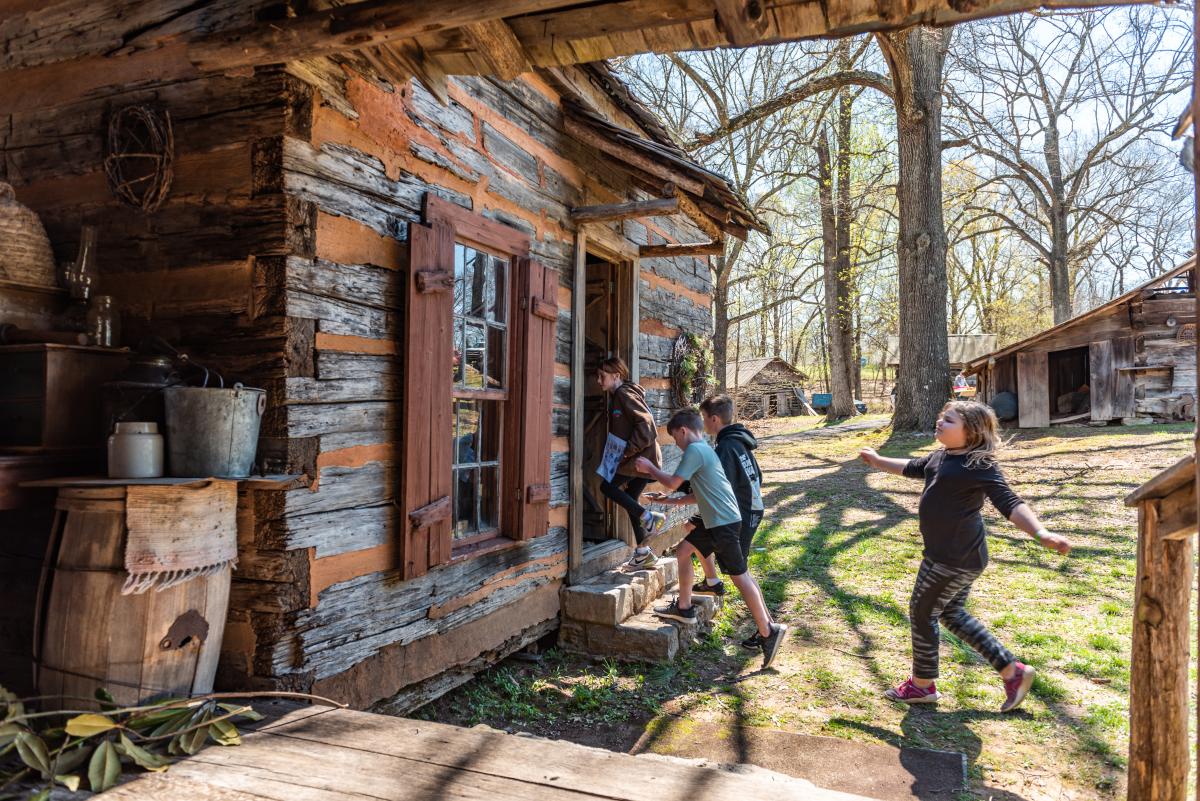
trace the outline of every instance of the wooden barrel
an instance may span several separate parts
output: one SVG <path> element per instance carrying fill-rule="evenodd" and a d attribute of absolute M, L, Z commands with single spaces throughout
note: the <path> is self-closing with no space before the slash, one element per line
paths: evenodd
<path fill-rule="evenodd" d="M 138 595 L 121 595 L 126 576 L 124 561 L 126 535 L 124 487 L 59 489 L 56 514 L 39 594 L 38 638 L 34 655 L 39 694 L 91 698 L 98 687 L 106 687 L 120 705 L 131 705 L 166 696 L 184 696 L 212 691 L 229 599 L 230 569 L 194 579 L 161 591 L 152 590 Z M 58 704 L 52 700 L 42 705 L 50 709 Z"/>

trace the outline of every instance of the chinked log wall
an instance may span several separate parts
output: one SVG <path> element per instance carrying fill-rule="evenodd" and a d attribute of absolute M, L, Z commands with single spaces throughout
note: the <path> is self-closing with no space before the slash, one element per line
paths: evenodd
<path fill-rule="evenodd" d="M 557 614 L 557 589 L 566 575 L 571 329 L 569 317 L 574 235 L 568 212 L 575 205 L 628 199 L 631 190 L 623 174 L 562 134 L 558 94 L 537 77 L 504 83 L 474 78 L 451 81 L 449 106 L 442 106 L 415 81 L 392 88 L 363 65 L 354 71 L 322 59 L 289 65 L 298 99 L 289 129 L 275 144 L 279 176 L 290 212 L 289 254 L 271 265 L 282 283 L 285 315 L 311 337 L 291 337 L 288 347 L 297 368 L 271 385 L 283 397 L 291 453 L 307 455 L 316 490 L 248 493 L 243 499 L 242 560 L 235 577 L 222 678 L 226 684 L 304 688 L 363 706 L 406 688 L 413 699 L 429 696 L 411 688 L 421 682 L 442 691 L 480 654 L 501 654 L 544 632 Z M 399 579 L 395 489 L 401 365 L 397 345 L 403 315 L 402 272 L 407 262 L 407 222 L 421 219 L 422 196 L 428 191 L 525 231 L 532 237 L 532 256 L 559 273 L 559 313 L 554 392 L 550 531 L 546 536 L 443 566 L 407 583 Z M 671 410 L 667 374 L 671 339 L 681 331 L 708 331 L 710 286 L 707 265 L 693 258 L 642 261 L 641 370 L 660 424 Z M 697 234 L 671 219 L 623 223 L 624 236 L 634 244 L 688 241 Z"/>

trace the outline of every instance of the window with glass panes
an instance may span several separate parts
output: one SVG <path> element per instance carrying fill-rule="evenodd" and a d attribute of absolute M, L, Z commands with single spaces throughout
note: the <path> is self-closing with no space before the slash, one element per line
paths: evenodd
<path fill-rule="evenodd" d="M 509 260 L 457 242 L 454 251 L 452 435 L 453 439 L 453 507 L 452 528 L 454 541 L 461 542 L 497 533 L 500 526 L 502 427 L 504 404 L 509 398 L 507 373 L 509 302 Z"/>

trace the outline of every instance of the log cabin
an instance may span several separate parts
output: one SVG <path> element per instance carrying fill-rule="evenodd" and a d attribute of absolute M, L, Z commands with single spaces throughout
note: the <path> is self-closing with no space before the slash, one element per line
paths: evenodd
<path fill-rule="evenodd" d="M 577 542 L 574 466 L 582 459 L 579 382 L 569 383 L 571 405 L 552 395 L 551 421 L 568 405 L 568 435 L 549 438 L 569 486 L 547 502 L 547 535 L 503 544 L 518 560 L 482 571 L 476 593 L 437 605 L 445 586 L 429 576 L 451 575 L 459 563 L 435 564 L 412 580 L 407 558 L 373 571 L 328 557 L 412 550 L 406 527 L 433 531 L 438 509 L 411 519 L 402 488 L 406 318 L 411 258 L 408 226 L 444 231 L 447 223 L 428 209 L 422 186 L 449 203 L 530 235 L 530 252 L 555 271 L 570 300 L 569 329 L 576 335 L 587 297 L 570 283 L 594 263 L 621 268 L 621 253 L 683 255 L 670 231 L 691 242 L 688 223 L 602 225 L 590 232 L 574 220 L 559 231 L 552 203 L 523 218 L 512 179 L 521 166 L 497 166 L 489 147 L 525 149 L 542 190 L 557 180 L 574 187 L 614 184 L 589 173 L 573 183 L 548 156 L 563 148 L 564 164 L 574 161 L 569 137 L 532 152 L 519 145 L 530 105 L 583 94 L 581 108 L 654 145 L 653 124 L 596 89 L 581 63 L 636 53 L 746 45 L 958 21 L 1037 8 L 1084 6 L 1082 0 L 922 0 L 917 3 L 712 0 L 577 3 L 570 0 L 359 2 L 328 10 L 328 3 L 154 0 L 63 1 L 10 3 L 0 21 L 3 174 L 25 204 L 44 216 L 59 261 L 69 259 L 84 219 L 103 226 L 102 286 L 121 300 L 130 338 L 151 329 L 275 393 L 260 448 L 265 462 L 303 477 L 299 488 L 246 488 L 241 503 L 243 560 L 224 676 L 243 683 L 328 689 L 360 705 L 385 688 L 420 685 L 418 662 L 442 668 L 443 683 L 509 645 L 467 659 L 491 634 L 438 640 L 420 633 L 467 629 L 485 619 L 501 632 L 518 628 L 498 615 L 474 617 L 479 600 L 568 578 L 586 564 L 580 551 L 556 545 L 571 572 L 534 551 L 557 536 Z M 114 110 L 138 103 L 162 104 L 174 115 L 177 155 L 173 190 L 155 216 L 136 217 L 104 192 L 102 126 Z M 29 636 L 29 621 L 14 601 L 40 563 L 38 533 L 48 527 L 49 502 L 15 487 L 21 477 L 80 470 L 92 453 L 0 454 L 0 544 L 4 599 L 0 649 Z M 425 615 L 405 640 L 395 629 L 366 631 L 359 620 L 340 630 L 316 612 L 327 591 L 364 587 L 355 612 L 371 620 L 396 613 L 369 606 L 384 598 L 399 599 L 411 581 L 423 581 Z M 0 278 L 0 314 L 29 328 L 49 327 L 65 302 L 60 288 Z M 648 379 L 654 366 L 654 325 L 638 318 L 635 367 Z M 366 537 L 342 553 L 317 552 L 332 519 L 347 538 Z M 345 672 L 312 657 L 353 642 L 360 647 Z M 560 303 L 553 386 L 563 386 L 559 345 L 571 344 L 570 368 L 583 363 L 581 351 L 564 338 Z M 373 100 L 409 114 L 394 137 Z M 597 193 L 596 201 L 635 203 L 652 192 Z M 573 231 L 569 254 L 556 263 L 546 254 Z M 432 95 L 443 108 L 409 113 Z M 654 281 L 645 276 L 635 295 L 641 304 Z M 699 242 L 686 247 L 695 256 L 719 250 Z M 475 253 L 490 254 L 489 240 L 474 239 Z M 619 157 L 635 155 L 623 139 Z M 14 661 L 0 663 L 6 682 Z"/>
<path fill-rule="evenodd" d="M 805 413 L 804 386 L 808 379 L 807 375 L 779 356 L 753 359 L 743 359 L 726 366 L 726 386 L 730 395 L 736 398 L 739 417 L 745 419 L 759 419 L 767 417 L 788 416 Z"/>
<path fill-rule="evenodd" d="M 710 333 L 710 255 L 726 237 L 767 230 L 723 178 L 693 163 L 602 63 L 502 77 L 415 75 L 402 49 L 384 48 L 205 76 L 149 76 L 103 87 L 45 86 L 37 107 L 7 106 L 2 177 L 41 220 L 59 263 L 73 258 L 84 223 L 98 227 L 98 292 L 115 298 L 128 344 L 156 334 L 227 377 L 269 391 L 258 451 L 259 467 L 286 480 L 244 483 L 239 500 L 239 545 L 217 687 L 305 690 L 362 707 L 390 698 L 390 709 L 406 709 L 461 683 L 475 671 L 557 628 L 560 586 L 617 564 L 628 549 L 629 525 L 586 489 L 605 436 L 606 409 L 588 366 L 608 354 L 625 357 L 661 425 L 672 410 L 669 374 L 673 338 Z M 178 24 L 169 3 L 143 4 L 144 15 L 115 14 L 116 3 L 90 7 L 84 22 L 50 11 L 9 20 L 4 31 L 8 69 L 41 65 Z M 147 107 L 171 119 L 174 175 L 164 202 L 151 213 L 118 201 L 106 180 L 107 126 L 117 111 Z M 2 321 L 41 331 L 59 324 L 65 292 L 50 283 L 0 283 Z M 36 494 L 3 531 L 15 575 L 36 576 L 53 500 Z M 34 581 L 23 580 L 4 642 L 7 686 L 25 687 Z M 221 24 L 252 23 L 255 4 L 233 4 Z M 43 467 L 36 476 L 76 471 L 74 463 Z M 679 457 L 664 430 L 660 432 L 668 465 Z M 83 40 L 61 36 L 71 26 L 87 32 Z"/>
<path fill-rule="evenodd" d="M 1195 260 L 1188 260 L 1171 270 L 1079 316 L 1023 340 L 972 360 L 964 372 L 978 376 L 978 398 L 995 406 L 1002 419 L 1015 417 L 1022 428 L 1073 422 L 1141 422 L 1195 420 L 1196 364 Z M 1015 396 L 1017 414 L 1005 413 L 1007 396 Z"/>

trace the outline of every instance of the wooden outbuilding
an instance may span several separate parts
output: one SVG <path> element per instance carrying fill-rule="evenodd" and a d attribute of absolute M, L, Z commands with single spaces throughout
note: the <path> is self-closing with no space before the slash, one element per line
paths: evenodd
<path fill-rule="evenodd" d="M 804 410 L 804 386 L 808 379 L 807 375 L 779 356 L 740 360 L 726 366 L 726 387 L 729 394 L 736 399 L 739 418 L 754 419 L 801 414 Z"/>
<path fill-rule="evenodd" d="M 1187 262 L 1075 318 L 971 361 L 965 372 L 978 376 L 978 398 L 993 405 L 1003 419 L 1015 416 L 1004 412 L 1015 404 L 1019 427 L 1042 427 L 1060 422 L 1140 422 L 1194 420 L 1196 391 L 1196 307 L 1194 259 Z"/>

